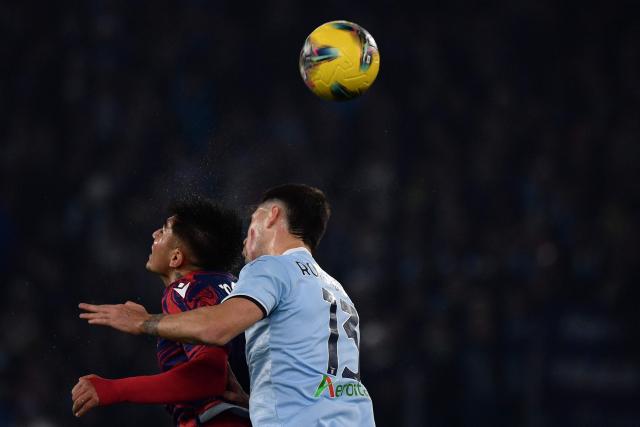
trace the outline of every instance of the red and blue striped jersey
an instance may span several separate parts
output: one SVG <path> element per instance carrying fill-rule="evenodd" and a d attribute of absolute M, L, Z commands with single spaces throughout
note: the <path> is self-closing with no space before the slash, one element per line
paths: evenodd
<path fill-rule="evenodd" d="M 236 279 L 232 274 L 204 271 L 195 271 L 179 279 L 165 288 L 162 300 L 162 311 L 166 314 L 174 314 L 206 306 L 210 306 L 218 304 L 231 292 L 232 284 Z M 160 338 L 157 343 L 157 356 L 159 367 L 163 373 L 190 360 L 197 356 L 199 352 L 206 351 L 207 346 L 182 343 Z M 220 401 L 220 396 L 213 396 L 203 400 L 172 405 L 167 405 L 167 409 L 173 416 L 175 424 L 180 426 L 191 425 L 199 413 Z M 227 345 L 224 349 L 228 356 L 231 345 Z"/>

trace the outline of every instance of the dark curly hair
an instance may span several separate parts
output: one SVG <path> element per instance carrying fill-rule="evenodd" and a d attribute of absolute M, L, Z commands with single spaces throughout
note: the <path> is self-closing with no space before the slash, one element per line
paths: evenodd
<path fill-rule="evenodd" d="M 172 201 L 168 210 L 169 216 L 176 216 L 172 227 L 174 234 L 189 247 L 194 258 L 193 263 L 202 268 L 208 270 L 228 272 L 235 272 L 240 262 L 243 244 L 243 229 L 241 219 L 235 211 L 221 206 L 206 198 L 199 196 L 191 196 Z"/>

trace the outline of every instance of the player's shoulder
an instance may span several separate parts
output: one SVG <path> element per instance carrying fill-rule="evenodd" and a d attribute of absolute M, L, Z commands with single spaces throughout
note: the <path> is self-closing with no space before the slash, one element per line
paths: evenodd
<path fill-rule="evenodd" d="M 243 271 L 264 271 L 281 270 L 286 267 L 284 261 L 281 256 L 267 255 L 263 255 L 246 264 L 241 271 L 241 276 Z"/>
<path fill-rule="evenodd" d="M 181 302 L 185 302 L 190 308 L 193 303 L 208 305 L 217 304 L 231 292 L 233 285 L 237 280 L 234 276 L 228 273 L 201 271 L 185 276 L 171 285 L 173 297 L 172 299 Z"/>
<path fill-rule="evenodd" d="M 199 271 L 193 273 L 187 277 L 190 282 L 203 287 L 211 286 L 214 287 L 224 283 L 229 284 L 238 280 L 233 274 L 224 272 L 208 271 Z"/>
<path fill-rule="evenodd" d="M 246 264 L 241 271 L 239 277 L 239 281 L 259 277 L 263 279 L 267 278 L 275 282 L 289 283 L 292 276 L 290 261 L 289 262 L 281 256 L 263 255 Z"/>
<path fill-rule="evenodd" d="M 288 251 L 280 255 L 264 255 L 259 257 L 251 263 L 266 263 L 263 265 L 277 264 L 286 268 L 294 266 L 298 262 L 308 263 L 307 262 L 315 263 L 315 260 L 309 251 L 301 249 L 297 249 L 292 251 Z"/>

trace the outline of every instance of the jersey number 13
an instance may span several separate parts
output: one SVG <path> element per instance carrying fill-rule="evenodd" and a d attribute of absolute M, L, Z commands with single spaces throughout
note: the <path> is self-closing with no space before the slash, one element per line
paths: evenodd
<path fill-rule="evenodd" d="M 335 376 L 338 370 L 339 363 L 338 358 L 337 343 L 339 336 L 339 331 L 337 325 L 337 310 L 338 304 L 334 294 L 322 287 L 323 299 L 330 304 L 329 326 L 330 332 L 328 343 L 328 366 L 327 373 Z M 343 326 L 348 338 L 352 339 L 358 351 L 358 361 L 359 359 L 359 345 L 358 328 L 359 318 L 355 307 L 340 298 L 340 307 L 342 311 L 349 315 L 349 317 Z M 353 379 L 360 381 L 359 365 L 356 369 L 358 370 L 355 372 L 345 366 L 342 372 L 342 377 Z"/>

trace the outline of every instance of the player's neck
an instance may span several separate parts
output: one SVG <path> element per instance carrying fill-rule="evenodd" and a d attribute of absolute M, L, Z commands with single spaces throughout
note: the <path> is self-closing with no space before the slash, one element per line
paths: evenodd
<path fill-rule="evenodd" d="M 302 247 L 311 252 L 310 248 L 306 245 L 302 239 L 290 233 L 287 228 L 286 224 L 281 220 L 262 237 L 262 244 L 257 256 L 264 255 L 270 255 L 275 256 L 282 255 L 286 250 Z"/>
<path fill-rule="evenodd" d="M 281 255 L 286 251 L 292 249 L 302 247 L 306 249 L 311 252 L 310 248 L 300 239 L 289 234 L 286 235 L 274 240 L 274 243 L 272 249 L 272 255 Z"/>

